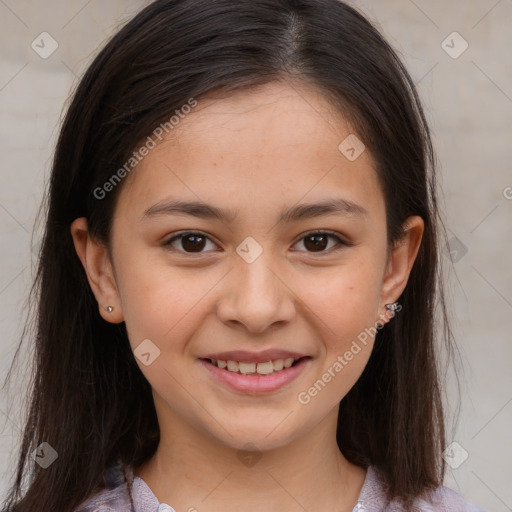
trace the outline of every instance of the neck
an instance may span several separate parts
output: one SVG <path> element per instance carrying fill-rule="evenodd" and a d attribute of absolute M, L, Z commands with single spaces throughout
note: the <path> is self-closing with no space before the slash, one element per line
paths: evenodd
<path fill-rule="evenodd" d="M 180 425 L 172 422 L 160 424 L 161 436 L 158 448 L 154 455 L 139 468 L 134 468 L 134 473 L 145 481 L 160 502 L 166 503 L 177 510 L 216 512 L 231 510 L 243 510 L 249 512 L 287 510 L 330 510 L 338 512 L 350 512 L 356 504 L 365 478 L 365 470 L 348 462 L 341 453 L 336 443 L 336 426 L 337 410 L 330 415 L 306 435 L 280 447 L 258 451 L 245 444 L 242 450 L 228 446 L 188 425 Z"/>

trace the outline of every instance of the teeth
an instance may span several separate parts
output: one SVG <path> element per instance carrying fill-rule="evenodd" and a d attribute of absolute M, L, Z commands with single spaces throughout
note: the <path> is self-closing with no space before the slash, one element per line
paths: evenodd
<path fill-rule="evenodd" d="M 263 375 L 265 375 L 270 374 L 274 372 L 274 366 L 271 360 L 270 362 L 258 363 L 257 366 L 257 373 Z"/>
<path fill-rule="evenodd" d="M 291 367 L 292 363 L 293 365 L 294 358 L 288 358 L 284 360 L 284 367 L 287 368 Z"/>
<path fill-rule="evenodd" d="M 241 362 L 238 364 L 240 373 L 244 374 L 253 373 L 256 371 L 256 363 L 243 363 Z M 228 362 L 228 367 L 229 365 L 229 360 Z"/>
<path fill-rule="evenodd" d="M 279 371 L 283 369 L 284 367 L 284 362 L 281 358 L 280 360 L 273 361 L 273 365 L 274 371 Z"/>
<path fill-rule="evenodd" d="M 236 361 L 228 360 L 227 363 L 227 368 L 229 371 L 236 372 L 239 370 L 239 365 Z"/>
<path fill-rule="evenodd" d="M 268 375 L 282 370 L 285 368 L 290 368 L 295 360 L 294 358 L 287 358 L 285 359 L 280 359 L 272 361 L 256 363 L 239 362 L 231 360 L 224 361 L 222 360 L 211 360 L 212 364 L 222 369 L 227 369 L 227 370 L 235 373 L 239 372 L 242 374 L 253 374 Z"/>

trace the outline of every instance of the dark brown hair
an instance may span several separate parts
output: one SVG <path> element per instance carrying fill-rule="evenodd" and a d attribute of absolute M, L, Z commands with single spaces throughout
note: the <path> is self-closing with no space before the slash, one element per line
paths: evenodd
<path fill-rule="evenodd" d="M 159 442 L 159 429 L 150 386 L 134 360 L 124 324 L 114 325 L 103 320 L 73 245 L 69 227 L 77 217 L 86 217 L 92 235 L 107 244 L 115 203 L 122 183 L 100 200 L 94 193 L 127 161 L 140 142 L 187 101 L 218 90 L 225 94 L 281 79 L 311 84 L 348 118 L 374 158 L 385 198 L 389 244 L 399 241 L 404 220 L 411 215 L 420 215 L 426 224 L 422 243 L 407 286 L 399 300 L 403 310 L 378 332 L 374 349 L 362 376 L 340 404 L 337 439 L 340 450 L 352 462 L 364 467 L 374 465 L 389 485 L 389 496 L 408 500 L 440 485 L 443 475 L 444 427 L 437 359 L 436 304 L 440 307 L 443 340 L 451 341 L 440 282 L 438 240 L 439 223 L 435 178 L 435 162 L 429 131 L 414 84 L 395 52 L 366 18 L 339 0 L 158 0 L 149 5 L 115 35 L 93 61 L 75 91 L 60 131 L 46 203 L 47 215 L 36 280 L 31 294 L 36 300 L 33 377 L 28 414 L 20 449 L 15 482 L 3 506 L 16 512 L 70 511 L 99 488 L 103 470 L 118 459 L 136 467 L 153 455 Z M 44 470 L 29 457 L 41 442 L 47 442 L 59 453 L 56 461 Z M 31 477 L 25 493 L 21 494 L 25 476 Z"/>

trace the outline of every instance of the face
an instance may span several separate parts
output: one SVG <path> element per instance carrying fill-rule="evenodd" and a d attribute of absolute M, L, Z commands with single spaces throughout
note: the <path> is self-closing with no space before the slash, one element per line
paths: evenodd
<path fill-rule="evenodd" d="M 102 312 L 109 321 L 125 321 L 131 345 L 140 368 L 151 385 L 160 423 L 187 426 L 238 450 L 249 441 L 262 448 L 277 447 L 308 433 L 337 410 L 339 402 L 360 376 L 372 351 L 376 322 L 387 322 L 385 303 L 395 301 L 403 288 L 416 251 L 412 243 L 393 259 L 388 254 L 384 197 L 368 149 L 352 162 L 337 147 L 354 130 L 315 90 L 277 82 L 222 98 L 203 98 L 162 143 L 152 150 L 127 177 L 118 198 L 112 228 L 112 287 L 100 276 L 92 285 L 100 303 L 115 305 L 114 316 Z M 184 211 L 183 203 L 201 203 Z"/>

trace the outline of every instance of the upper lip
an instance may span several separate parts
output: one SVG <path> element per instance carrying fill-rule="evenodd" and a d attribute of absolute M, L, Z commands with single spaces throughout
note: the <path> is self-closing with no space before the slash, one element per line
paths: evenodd
<path fill-rule="evenodd" d="M 229 351 L 207 354 L 201 357 L 201 359 L 211 359 L 227 361 L 229 360 L 241 362 L 251 362 L 260 363 L 282 359 L 293 358 L 296 360 L 306 356 L 306 354 L 276 349 L 269 349 L 259 352 L 255 352 L 239 350 L 235 351 Z"/>

